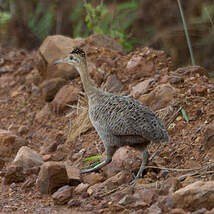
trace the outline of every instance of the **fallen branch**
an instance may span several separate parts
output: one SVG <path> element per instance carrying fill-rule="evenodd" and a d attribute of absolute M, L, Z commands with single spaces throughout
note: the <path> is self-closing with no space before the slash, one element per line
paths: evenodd
<path fill-rule="evenodd" d="M 167 130 L 168 128 L 170 125 L 170 124 L 174 122 L 174 121 L 180 113 L 180 111 L 181 111 L 183 107 L 182 106 L 180 107 L 179 108 L 172 116 L 167 122 L 166 125 Z"/>
<path fill-rule="evenodd" d="M 152 166 L 146 166 L 145 169 L 147 168 L 151 168 L 164 170 L 173 171 L 181 172 L 192 171 L 200 171 L 207 170 L 207 168 L 212 167 L 214 167 L 214 162 L 212 162 L 204 166 L 196 168 L 187 169 L 183 169 L 169 168 L 162 167 Z M 212 172 L 211 170 L 210 172 Z"/>

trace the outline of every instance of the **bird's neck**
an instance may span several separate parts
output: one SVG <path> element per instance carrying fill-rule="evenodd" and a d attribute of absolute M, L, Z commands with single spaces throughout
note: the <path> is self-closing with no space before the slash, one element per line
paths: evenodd
<path fill-rule="evenodd" d="M 76 68 L 78 71 L 80 75 L 82 83 L 83 83 L 84 90 L 87 96 L 89 97 L 95 94 L 98 89 L 94 84 L 92 80 L 89 75 L 88 71 L 87 62 L 85 62 L 80 65 L 80 66 Z"/>

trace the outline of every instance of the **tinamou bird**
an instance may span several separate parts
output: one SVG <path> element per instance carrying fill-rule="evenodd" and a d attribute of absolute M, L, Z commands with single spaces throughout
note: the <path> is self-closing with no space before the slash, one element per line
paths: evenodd
<path fill-rule="evenodd" d="M 106 158 L 104 161 L 92 168 L 82 171 L 81 174 L 97 171 L 112 161 L 112 157 L 117 149 L 127 145 L 139 150 L 142 151 L 142 162 L 139 170 L 135 178 L 130 184 L 135 184 L 142 175 L 148 160 L 149 155 L 147 147 L 150 142 L 168 142 L 169 140 L 166 128 L 163 121 L 151 110 L 145 105 L 139 101 L 127 96 L 121 96 L 106 92 L 96 87 L 90 77 L 88 71 L 86 55 L 84 51 L 79 48 L 75 48 L 67 57 L 56 61 L 54 64 L 62 63 L 66 63 L 74 66 L 80 75 L 83 86 L 88 99 L 89 117 L 92 124 L 96 130 L 104 145 L 106 152 Z"/>

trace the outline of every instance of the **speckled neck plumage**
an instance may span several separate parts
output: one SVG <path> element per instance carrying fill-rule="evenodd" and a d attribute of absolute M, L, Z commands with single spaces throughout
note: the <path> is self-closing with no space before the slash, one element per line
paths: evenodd
<path fill-rule="evenodd" d="M 98 89 L 97 89 L 89 75 L 88 70 L 87 63 L 86 59 L 85 61 L 82 61 L 80 65 L 77 69 L 80 75 L 81 79 L 84 89 L 85 92 L 88 97 L 92 96 L 92 95 L 97 93 Z"/>

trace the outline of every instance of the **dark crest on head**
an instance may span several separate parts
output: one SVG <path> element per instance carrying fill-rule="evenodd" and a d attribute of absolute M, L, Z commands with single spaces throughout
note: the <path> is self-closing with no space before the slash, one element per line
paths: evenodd
<path fill-rule="evenodd" d="M 84 58 L 85 58 L 86 55 L 84 51 L 80 48 L 74 48 L 72 52 L 71 53 L 71 54 L 75 54 L 79 55 Z"/>

